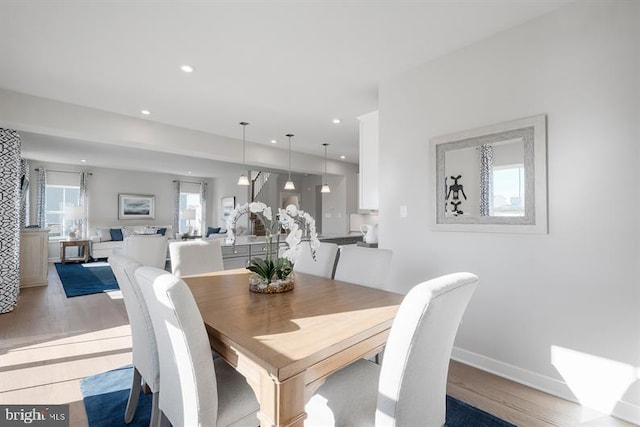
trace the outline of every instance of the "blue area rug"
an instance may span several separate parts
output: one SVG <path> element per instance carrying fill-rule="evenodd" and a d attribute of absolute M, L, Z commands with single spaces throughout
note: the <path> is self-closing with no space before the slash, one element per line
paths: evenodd
<path fill-rule="evenodd" d="M 124 416 L 133 374 L 131 365 L 83 379 L 81 383 L 81 390 L 89 424 L 90 427 L 111 427 L 126 426 L 135 427 L 139 426 L 149 427 L 152 399 L 150 394 L 141 393 L 134 419 L 130 424 L 125 424 Z"/>
<path fill-rule="evenodd" d="M 127 426 L 124 421 L 124 414 L 132 377 L 132 367 L 128 366 L 111 371 L 82 379 L 81 389 L 90 427 L 108 427 Z M 514 425 L 447 395 L 446 427 L 515 427 Z M 151 409 L 151 394 L 144 394 L 142 391 L 134 420 L 128 426 L 133 427 L 145 427 L 149 425 Z"/>
<path fill-rule="evenodd" d="M 447 395 L 446 400 L 446 427 L 516 427 L 516 426 L 497 417 L 454 398 Z"/>
<path fill-rule="evenodd" d="M 110 265 L 106 262 L 96 262 L 83 264 L 75 263 L 65 264 L 55 263 L 55 266 L 62 283 L 66 296 L 71 297 L 92 294 L 119 289 L 116 279 L 111 269 Z"/>

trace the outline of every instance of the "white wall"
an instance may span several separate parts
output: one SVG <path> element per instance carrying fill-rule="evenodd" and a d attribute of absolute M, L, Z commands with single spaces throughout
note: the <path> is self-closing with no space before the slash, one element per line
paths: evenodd
<path fill-rule="evenodd" d="M 379 90 L 380 132 L 380 246 L 394 250 L 391 287 L 402 293 L 423 280 L 461 270 L 474 272 L 482 279 L 457 335 L 455 357 L 585 403 L 584 389 L 613 398 L 609 409 L 640 424 L 640 387 L 637 381 L 630 387 L 622 386 L 617 397 L 597 374 L 610 378 L 613 372 L 599 364 L 608 361 L 626 368 L 632 378 L 640 362 L 640 229 L 638 224 L 640 171 L 640 101 L 638 45 L 640 38 L 640 2 L 581 3 L 572 4 L 544 17 L 492 37 L 382 83 Z M 428 228 L 433 221 L 435 194 L 430 185 L 434 167 L 428 141 L 435 136 L 542 113 L 548 115 L 548 177 L 549 235 L 531 235 L 435 232 Z M 555 348 L 576 359 L 561 373 L 552 365 L 551 352 Z M 577 384 L 566 369 L 578 368 L 577 377 L 586 382 L 584 387 Z M 408 218 L 399 218 L 400 205 L 408 206 Z"/>

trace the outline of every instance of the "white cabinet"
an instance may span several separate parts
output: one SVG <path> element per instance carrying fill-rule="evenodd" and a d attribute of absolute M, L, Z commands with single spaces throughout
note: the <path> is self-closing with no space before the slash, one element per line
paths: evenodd
<path fill-rule="evenodd" d="M 48 239 L 49 229 L 33 228 L 21 229 L 20 236 L 20 287 L 40 286 L 48 284 L 47 278 L 48 266 Z"/>
<path fill-rule="evenodd" d="M 232 246 L 222 246 L 222 252 L 224 267 L 226 269 L 242 268 L 247 266 L 250 258 L 250 245 L 234 245 Z"/>
<path fill-rule="evenodd" d="M 359 117 L 359 188 L 359 209 L 364 210 L 378 210 L 379 206 L 379 146 L 378 110 Z"/>

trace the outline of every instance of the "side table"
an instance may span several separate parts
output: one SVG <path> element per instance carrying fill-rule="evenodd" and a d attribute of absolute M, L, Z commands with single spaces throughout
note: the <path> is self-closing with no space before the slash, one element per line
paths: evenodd
<path fill-rule="evenodd" d="M 60 259 L 62 264 L 69 262 L 81 262 L 85 263 L 88 262 L 90 250 L 90 240 L 76 239 L 78 240 L 60 240 Z M 72 257 L 66 257 L 66 247 L 78 247 L 78 256 Z"/>

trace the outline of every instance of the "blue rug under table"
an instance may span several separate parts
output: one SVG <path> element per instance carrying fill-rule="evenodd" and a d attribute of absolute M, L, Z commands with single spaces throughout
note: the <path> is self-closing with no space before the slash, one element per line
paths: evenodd
<path fill-rule="evenodd" d="M 99 293 L 107 291 L 119 289 L 116 279 L 111 269 L 110 265 L 106 262 L 94 262 L 92 263 L 69 263 L 67 264 L 55 263 L 56 269 L 62 283 L 66 296 L 71 297 Z"/>
<path fill-rule="evenodd" d="M 124 423 L 124 415 L 132 378 L 132 366 L 127 366 L 108 372 L 85 378 L 81 381 L 81 390 L 89 424 L 89 427 L 145 427 L 149 425 L 151 409 L 151 394 L 145 394 L 141 391 L 140 398 L 134 420 L 128 425 Z M 481 410 L 447 395 L 446 427 L 514 427 L 516 426 Z"/>

